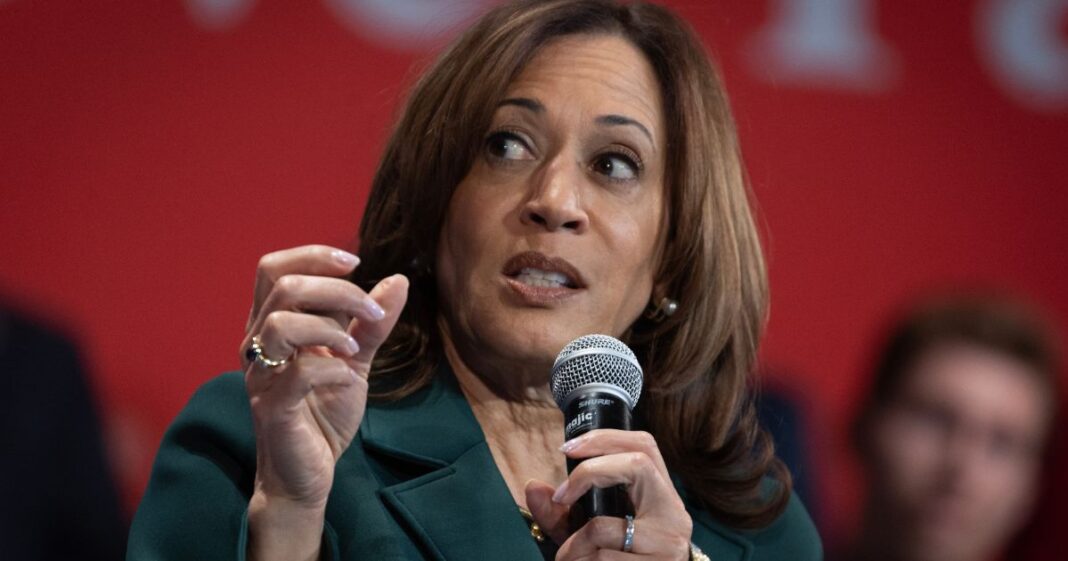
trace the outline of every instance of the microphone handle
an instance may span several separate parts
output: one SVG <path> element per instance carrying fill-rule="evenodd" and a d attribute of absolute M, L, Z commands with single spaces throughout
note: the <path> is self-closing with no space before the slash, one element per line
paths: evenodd
<path fill-rule="evenodd" d="M 567 441 L 592 430 L 603 428 L 631 430 L 631 411 L 627 404 L 614 394 L 595 390 L 583 391 L 572 397 L 563 414 L 566 422 L 565 437 Z M 633 514 L 634 510 L 624 485 L 616 485 L 611 487 L 601 488 L 595 487 L 586 492 L 571 508 L 569 515 L 569 525 L 572 532 L 576 531 L 592 518 L 598 516 L 624 517 Z M 584 460 L 566 459 L 568 474 Z"/>

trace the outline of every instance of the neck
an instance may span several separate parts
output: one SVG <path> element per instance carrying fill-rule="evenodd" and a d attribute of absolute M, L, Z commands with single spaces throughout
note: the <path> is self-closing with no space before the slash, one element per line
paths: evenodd
<path fill-rule="evenodd" d="M 518 353 L 511 355 L 489 352 L 486 344 L 462 336 L 458 338 L 454 337 L 450 324 L 444 317 L 439 317 L 437 322 L 446 358 L 463 386 L 469 400 L 492 401 L 495 397 L 506 401 L 519 403 L 534 402 L 554 403 L 548 388 L 552 363 L 552 359 L 536 358 Z"/>
<path fill-rule="evenodd" d="M 526 506 L 524 489 L 527 481 L 537 479 L 556 485 L 566 477 L 565 460 L 558 447 L 563 443 L 563 416 L 553 400 L 548 385 L 543 378 L 540 383 L 517 382 L 506 378 L 512 370 L 502 368 L 489 372 L 477 372 L 468 366 L 447 335 L 443 337 L 445 354 L 460 387 L 484 433 L 494 460 L 517 504 Z"/>
<path fill-rule="evenodd" d="M 907 530 L 895 523 L 896 516 L 890 514 L 891 508 L 879 503 L 877 499 L 873 499 L 869 490 L 867 501 L 861 515 L 861 522 L 853 546 L 850 559 L 869 561 L 916 561 L 924 559 L 926 555 L 918 556 L 914 553 L 910 553 L 909 547 L 902 545 L 907 539 L 901 534 Z"/>

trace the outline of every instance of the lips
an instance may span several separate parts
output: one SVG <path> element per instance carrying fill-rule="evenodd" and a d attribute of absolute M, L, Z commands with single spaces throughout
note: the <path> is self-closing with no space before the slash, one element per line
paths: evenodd
<path fill-rule="evenodd" d="M 577 269 L 565 260 L 561 258 L 551 258 L 539 252 L 533 251 L 527 251 L 514 256 L 507 262 L 502 270 L 503 274 L 516 282 L 530 287 L 550 289 L 578 289 L 585 288 L 585 283 Z"/>

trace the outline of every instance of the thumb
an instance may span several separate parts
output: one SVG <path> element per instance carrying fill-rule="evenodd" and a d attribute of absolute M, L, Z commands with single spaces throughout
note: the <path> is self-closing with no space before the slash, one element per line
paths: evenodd
<path fill-rule="evenodd" d="M 525 486 L 525 495 L 528 509 L 543 532 L 547 535 L 557 544 L 563 544 L 569 536 L 568 519 L 569 507 L 552 501 L 552 496 L 555 490 L 553 486 L 545 482 L 531 479 Z"/>
<path fill-rule="evenodd" d="M 349 327 L 349 331 L 359 344 L 360 350 L 348 360 L 364 375 L 369 372 L 371 363 L 377 350 L 385 341 L 396 324 L 407 300 L 409 281 L 404 275 L 397 274 L 381 280 L 370 291 L 369 296 L 376 301 L 386 314 L 382 319 L 375 321 L 354 319 Z"/>

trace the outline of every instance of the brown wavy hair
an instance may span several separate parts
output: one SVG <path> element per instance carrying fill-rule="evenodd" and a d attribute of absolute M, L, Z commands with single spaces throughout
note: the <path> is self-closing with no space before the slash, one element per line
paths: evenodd
<path fill-rule="evenodd" d="M 655 280 L 654 299 L 668 294 L 679 301 L 679 312 L 660 322 L 641 317 L 624 335 L 647 371 L 645 395 L 636 412 L 640 423 L 655 436 L 669 468 L 680 477 L 689 493 L 723 523 L 741 528 L 766 526 L 786 508 L 792 480 L 756 419 L 748 384 L 766 314 L 768 296 L 765 265 L 753 218 L 736 132 L 723 84 L 692 28 L 665 8 L 640 2 L 621 4 L 611 0 L 531 0 L 508 3 L 487 13 L 456 39 L 414 85 L 376 173 L 360 231 L 362 264 L 352 279 L 365 288 L 387 275 L 402 271 L 411 277 L 410 299 L 392 336 L 377 356 L 373 381 L 389 380 L 376 398 L 398 398 L 426 385 L 444 357 L 435 321 L 438 314 L 433 258 L 452 191 L 467 173 L 483 143 L 493 112 L 509 85 L 540 48 L 554 38 L 576 34 L 614 34 L 631 42 L 648 58 L 660 83 L 668 139 L 665 184 L 668 213 Z"/>

